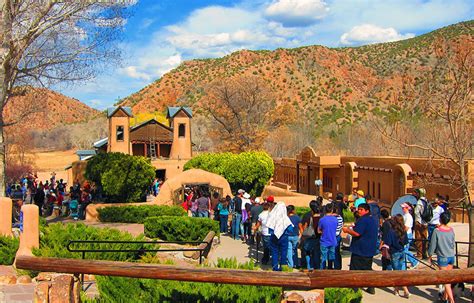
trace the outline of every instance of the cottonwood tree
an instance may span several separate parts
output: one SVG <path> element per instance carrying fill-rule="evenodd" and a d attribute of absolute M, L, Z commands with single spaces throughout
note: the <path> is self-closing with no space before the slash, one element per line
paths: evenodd
<path fill-rule="evenodd" d="M 120 58 L 118 49 L 112 46 L 119 36 L 125 20 L 127 10 L 125 6 L 108 4 L 97 1 L 57 1 L 35 0 L 0 0 L 1 13 L 0 18 L 0 196 L 5 194 L 5 155 L 4 128 L 19 121 L 5 121 L 4 110 L 14 92 L 15 87 L 27 84 L 49 86 L 58 83 L 91 79 L 98 71 L 103 70 L 105 64 L 115 63 Z M 19 118 L 23 119 L 28 113 L 24 112 Z M 16 109 L 21 112 L 22 108 Z"/>
<path fill-rule="evenodd" d="M 201 102 L 204 110 L 211 118 L 213 125 L 209 133 L 215 142 L 216 149 L 222 151 L 242 152 L 243 151 L 263 149 L 263 142 L 269 131 L 294 119 L 294 115 L 291 107 L 284 105 L 278 107 L 276 97 L 274 93 L 263 79 L 254 76 L 248 77 L 241 76 L 236 78 L 226 79 L 220 79 L 213 82 L 205 89 L 204 96 Z"/>
<path fill-rule="evenodd" d="M 425 125 L 425 129 L 431 129 L 421 136 L 415 131 L 417 127 L 409 127 L 401 121 L 386 123 L 381 128 L 379 123 L 378 128 L 383 135 L 406 147 L 422 150 L 431 158 L 445 161 L 444 168 L 452 167 L 453 177 L 450 184 L 462 193 L 461 198 L 456 201 L 453 206 L 462 205 L 468 209 L 470 229 L 470 242 L 474 242 L 474 208 L 472 202 L 472 195 L 473 186 L 468 176 L 474 172 L 468 170 L 468 159 L 472 159 L 474 144 L 474 101 L 472 93 L 474 70 L 474 41 L 472 37 L 464 38 L 454 41 L 447 41 L 441 37 L 434 43 L 433 62 L 433 67 L 418 77 L 418 81 L 406 81 L 405 83 L 408 88 L 404 96 L 404 111 L 411 111 L 413 117 L 421 116 L 419 121 Z M 469 266 L 474 265 L 474 245 L 469 246 Z"/>

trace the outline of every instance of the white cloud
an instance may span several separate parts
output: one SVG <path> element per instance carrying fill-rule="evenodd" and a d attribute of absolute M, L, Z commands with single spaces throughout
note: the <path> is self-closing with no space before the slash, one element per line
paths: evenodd
<path fill-rule="evenodd" d="M 340 42 L 345 45 L 358 44 L 362 44 L 384 42 L 389 42 L 401 40 L 414 37 L 415 35 L 411 33 L 403 34 L 398 33 L 393 27 L 385 28 L 380 27 L 372 24 L 361 24 L 363 25 L 354 26 L 350 31 L 343 34 L 340 39 Z"/>
<path fill-rule="evenodd" d="M 307 26 L 315 23 L 326 16 L 329 10 L 327 4 L 321 0 L 276 0 L 266 8 L 265 15 L 271 20 L 277 21 L 287 27 L 294 27 Z"/>
<path fill-rule="evenodd" d="M 142 72 L 139 71 L 137 67 L 138 66 L 128 66 L 126 67 L 121 69 L 121 72 L 126 75 L 132 78 L 137 79 L 150 80 L 151 78 L 151 76 L 149 74 Z"/>

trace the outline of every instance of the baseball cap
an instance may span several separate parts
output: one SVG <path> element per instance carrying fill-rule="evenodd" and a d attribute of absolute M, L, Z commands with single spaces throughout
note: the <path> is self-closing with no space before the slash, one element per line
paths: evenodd
<path fill-rule="evenodd" d="M 364 196 L 364 191 L 362 190 L 358 190 L 357 193 L 359 195 Z"/>
<path fill-rule="evenodd" d="M 274 196 L 268 196 L 266 200 L 268 202 L 274 202 Z"/>
<path fill-rule="evenodd" d="M 239 189 L 238 191 L 238 195 L 239 194 L 245 193 L 245 190 L 241 189 Z"/>
<path fill-rule="evenodd" d="M 401 208 L 412 208 L 410 207 L 412 206 L 407 203 L 403 203 L 399 206 L 401 206 Z"/>

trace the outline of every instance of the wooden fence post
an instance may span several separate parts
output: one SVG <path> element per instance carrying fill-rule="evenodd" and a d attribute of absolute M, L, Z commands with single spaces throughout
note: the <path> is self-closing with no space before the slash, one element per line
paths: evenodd
<path fill-rule="evenodd" d="M 0 235 L 7 236 L 12 236 L 12 201 L 10 198 L 4 197 L 0 197 L 0 210 L 1 208 L 0 215 Z"/>
<path fill-rule="evenodd" d="M 22 229 L 20 233 L 20 241 L 19 248 L 17 252 L 16 257 L 22 255 L 33 256 L 32 251 L 33 248 L 39 248 L 39 209 L 37 205 L 31 204 L 26 204 L 28 205 L 23 205 L 21 209 L 20 220 L 22 224 Z"/>

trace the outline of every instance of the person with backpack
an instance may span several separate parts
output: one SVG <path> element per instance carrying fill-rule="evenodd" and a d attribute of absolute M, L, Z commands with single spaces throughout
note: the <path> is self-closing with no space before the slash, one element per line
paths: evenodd
<path fill-rule="evenodd" d="M 426 192 L 424 188 L 418 188 L 413 191 L 413 196 L 417 198 L 417 202 L 415 208 L 414 215 L 415 213 L 415 233 L 416 255 L 417 259 L 427 259 L 428 231 L 428 223 L 431 219 L 433 215 L 432 213 L 432 209 L 430 206 L 428 201 L 425 196 Z"/>
<path fill-rule="evenodd" d="M 307 271 L 312 271 L 320 266 L 320 237 L 317 231 L 321 210 L 322 205 L 318 202 L 316 200 L 312 200 L 309 204 L 311 211 L 306 214 L 303 218 L 300 225 L 299 225 L 302 243 L 302 253 L 306 262 Z"/>

